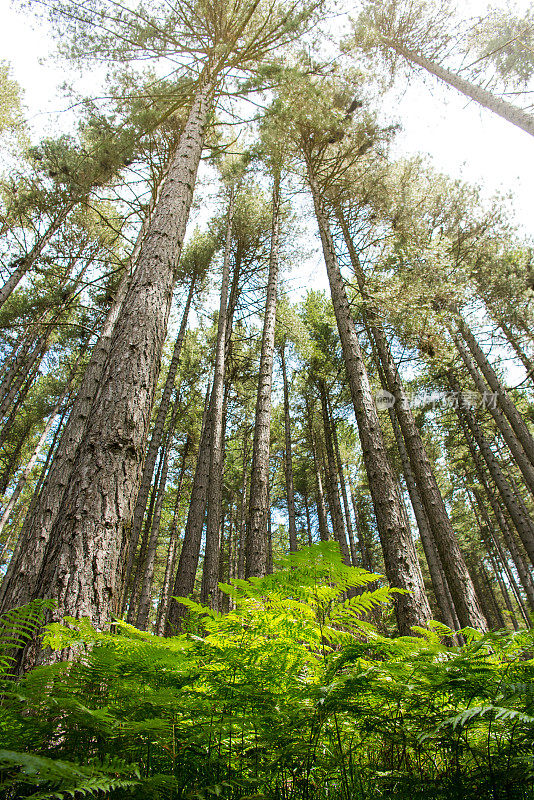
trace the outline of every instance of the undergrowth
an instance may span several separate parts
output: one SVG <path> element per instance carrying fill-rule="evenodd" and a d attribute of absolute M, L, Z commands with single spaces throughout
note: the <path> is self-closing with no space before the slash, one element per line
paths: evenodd
<path fill-rule="evenodd" d="M 190 632 L 171 638 L 154 637 L 117 620 L 112 632 L 98 632 L 85 620 L 68 619 L 45 628 L 44 645 L 56 649 L 75 646 L 80 654 L 75 662 L 40 666 L 16 682 L 8 676 L 12 647 L 42 623 L 47 606 L 42 600 L 15 611 L 1 622 L 0 798 L 82 798 L 188 800 L 220 797 L 229 800 L 374 800 L 378 798 L 512 800 L 534 797 L 533 743 L 534 731 L 533 633 L 527 631 L 481 634 L 465 628 L 463 647 L 449 646 L 451 631 L 437 622 L 410 637 L 386 638 L 367 621 L 373 609 L 391 602 L 391 590 L 368 588 L 378 577 L 342 564 L 335 544 L 322 543 L 293 554 L 274 575 L 221 587 L 230 597 L 233 611 L 222 616 L 189 600 Z"/>

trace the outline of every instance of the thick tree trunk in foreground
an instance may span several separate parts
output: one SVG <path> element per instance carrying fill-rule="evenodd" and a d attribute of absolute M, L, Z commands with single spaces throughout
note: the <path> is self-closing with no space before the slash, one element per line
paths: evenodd
<path fill-rule="evenodd" d="M 372 496 L 385 562 L 387 578 L 393 587 L 405 589 L 409 592 L 397 597 L 394 604 L 400 633 L 409 634 L 413 625 L 423 625 L 432 617 L 425 593 L 421 571 L 410 530 L 405 525 L 396 485 L 388 460 L 378 417 L 336 254 L 326 214 L 321 199 L 321 193 L 314 174 L 312 163 L 304 143 L 309 182 L 314 203 L 337 323 L 362 447 L 362 452 Z"/>
<path fill-rule="evenodd" d="M 277 173 L 274 178 L 272 198 L 272 223 L 268 280 L 259 370 L 252 457 L 248 522 L 246 537 L 246 577 L 263 576 L 266 570 L 267 552 L 267 523 L 269 488 L 270 433 L 271 425 L 271 397 L 275 334 L 275 329 L 279 260 L 280 220 L 280 177 Z"/>
<path fill-rule="evenodd" d="M 497 97 L 486 90 L 465 80 L 445 68 L 425 57 L 407 48 L 393 40 L 383 37 L 383 42 L 412 63 L 422 67 L 426 70 L 479 104 L 528 133 L 534 136 L 534 118 L 519 108 Z"/>
<path fill-rule="evenodd" d="M 40 573 L 31 593 L 32 597 L 52 597 L 58 602 L 52 618 L 59 619 L 66 614 L 89 617 L 94 626 L 106 628 L 111 613 L 119 611 L 121 591 L 120 559 L 125 529 L 132 517 L 135 498 L 139 485 L 148 429 L 174 285 L 174 275 L 184 236 L 213 93 L 213 86 L 206 82 L 198 91 L 140 250 L 136 269 L 114 329 L 110 351 L 65 490 L 59 511 L 49 539 Z"/>

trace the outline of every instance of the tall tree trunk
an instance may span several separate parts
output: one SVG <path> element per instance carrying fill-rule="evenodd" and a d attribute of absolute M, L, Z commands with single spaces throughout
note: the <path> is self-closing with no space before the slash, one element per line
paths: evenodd
<path fill-rule="evenodd" d="M 455 612 L 462 626 L 472 626 L 482 630 L 486 629 L 485 619 L 478 603 L 477 596 L 450 520 L 432 467 L 405 393 L 403 383 L 391 353 L 386 334 L 367 290 L 365 276 L 347 224 L 341 210 L 337 208 L 337 217 L 342 229 L 344 239 L 357 280 L 361 296 L 365 302 L 364 321 L 370 341 L 374 348 L 384 387 L 392 393 L 396 399 L 395 412 L 417 487 L 418 493 L 423 505 L 428 523 L 428 530 L 434 541 L 446 579 L 448 588 L 453 598 Z"/>
<path fill-rule="evenodd" d="M 519 108 L 497 97 L 486 90 L 467 81 L 438 64 L 420 54 L 408 49 L 401 44 L 386 37 L 381 37 L 384 44 L 391 48 L 412 63 L 423 68 L 477 103 L 530 134 L 534 136 L 534 118 Z"/>
<path fill-rule="evenodd" d="M 467 441 L 474 440 L 485 462 L 489 472 L 500 494 L 532 564 L 534 564 L 534 525 L 523 502 L 515 496 L 498 463 L 480 429 L 471 410 L 467 407 L 458 404 L 456 412 Z M 454 391 L 459 392 L 458 383 L 449 371 L 450 384 Z"/>
<path fill-rule="evenodd" d="M 272 197 L 272 221 L 269 269 L 259 370 L 253 444 L 248 523 L 246 538 L 246 577 L 263 576 L 266 570 L 267 546 L 267 521 L 269 489 L 269 473 L 272 375 L 273 369 L 277 293 L 279 264 L 280 219 L 280 175 L 277 171 L 274 177 Z"/>
<path fill-rule="evenodd" d="M 164 633 L 171 596 L 172 578 L 176 564 L 178 539 L 178 521 L 180 512 L 181 494 L 187 459 L 191 444 L 191 436 L 188 434 L 182 449 L 182 455 L 178 481 L 176 489 L 176 498 L 169 538 L 169 543 L 166 562 L 166 567 L 160 595 L 160 599 L 154 632 L 161 637 Z"/>
<path fill-rule="evenodd" d="M 312 414 L 308 398 L 305 396 L 306 410 L 306 418 L 313 461 L 315 478 L 316 498 L 316 506 L 318 519 L 319 533 L 321 541 L 328 541 L 330 538 L 327 523 L 327 515 L 321 474 L 313 428 Z"/>
<path fill-rule="evenodd" d="M 331 405 L 329 402 L 329 412 L 333 444 L 339 483 L 344 512 L 352 566 L 357 566 L 358 561 L 354 534 L 350 512 L 346 484 L 340 450 L 336 422 L 333 416 Z"/>
<path fill-rule="evenodd" d="M 121 572 L 119 562 L 126 528 L 131 520 L 140 480 L 147 435 L 174 284 L 175 267 L 181 250 L 213 95 L 213 84 L 206 80 L 199 88 L 140 250 L 136 269 L 114 329 L 110 352 L 91 411 L 47 546 L 40 573 L 31 593 L 33 597 L 54 597 L 57 605 L 52 617 L 60 620 L 65 614 L 88 616 L 96 626 L 106 628 L 111 613 L 118 611 L 121 593 Z"/>
<path fill-rule="evenodd" d="M 187 610 L 185 606 L 177 601 L 174 597 L 187 597 L 193 592 L 198 564 L 207 499 L 210 458 L 211 420 L 211 402 L 212 390 L 208 385 L 204 408 L 202 428 L 188 514 L 179 561 L 174 583 L 165 630 L 165 635 L 169 636 L 180 631 L 183 621 L 187 614 Z"/>
<path fill-rule="evenodd" d="M 411 464 L 399 424 L 396 416 L 395 409 L 389 409 L 395 438 L 399 452 L 407 488 L 419 531 L 420 537 L 428 567 L 435 598 L 441 617 L 441 621 L 453 630 L 457 630 L 461 625 L 458 619 L 444 572 L 442 563 L 418 489 L 412 470 Z"/>
<path fill-rule="evenodd" d="M 150 610 L 152 588 L 161 520 L 161 515 L 167 482 L 170 454 L 173 444 L 179 406 L 178 397 L 175 402 L 171 420 L 166 438 L 161 474 L 159 482 L 156 502 L 152 519 L 150 536 L 144 564 L 143 577 L 137 614 L 136 627 L 142 630 L 147 630 Z"/>
<path fill-rule="evenodd" d="M 500 393 L 495 403 L 491 400 L 484 406 L 489 411 L 495 422 L 496 426 L 502 435 L 515 462 L 518 466 L 523 476 L 526 486 L 534 497 L 534 467 L 502 410 L 500 404 Z M 488 394 L 487 385 L 459 335 L 451 334 L 458 351 L 477 389 L 484 399 Z"/>
<path fill-rule="evenodd" d="M 458 323 L 459 330 L 475 361 L 492 391 L 497 394 L 497 401 L 514 432 L 530 463 L 534 466 L 534 440 L 522 416 L 506 391 L 497 375 L 476 340 L 468 325 L 459 314 Z"/>
<path fill-rule="evenodd" d="M 5 283 L 0 289 L 0 308 L 2 307 L 25 274 L 29 271 L 52 236 L 60 227 L 70 212 L 75 206 L 77 201 L 72 201 L 64 206 L 55 216 L 52 220 L 44 234 L 39 237 L 30 252 L 24 257 L 17 259 L 17 265 Z"/>
<path fill-rule="evenodd" d="M 175 383 L 192 300 L 197 278 L 197 274 L 192 274 L 190 281 L 189 290 L 182 314 L 181 325 L 175 343 L 160 403 L 156 417 L 153 431 L 145 459 L 139 492 L 135 506 L 130 537 L 124 553 L 124 576 L 123 581 L 125 588 L 127 584 L 127 576 L 131 573 L 141 530 L 158 451 L 161 445 L 166 420 Z"/>
<path fill-rule="evenodd" d="M 36 583 L 52 527 L 61 506 L 66 484 L 70 475 L 101 380 L 104 367 L 111 346 L 112 334 L 126 296 L 131 279 L 130 269 L 125 269 L 112 304 L 105 320 L 97 342 L 94 346 L 72 409 L 63 431 L 42 491 L 36 504 L 30 507 L 24 521 L 16 553 L 12 559 L 0 588 L 0 610 L 27 603 L 31 598 L 31 592 Z M 148 215 L 130 259 L 132 269 L 138 255 L 144 231 L 148 224 Z"/>
<path fill-rule="evenodd" d="M 395 608 L 400 632 L 409 634 L 412 626 L 424 624 L 430 619 L 431 611 L 425 594 L 421 571 L 410 530 L 405 526 L 396 485 L 387 457 L 381 429 L 356 331 L 339 266 L 330 229 L 305 138 L 303 146 L 307 164 L 308 179 L 312 194 L 330 286 L 334 310 L 336 317 L 362 448 L 362 452 L 371 491 L 384 557 L 387 577 L 393 587 L 406 589 L 408 593 L 399 596 L 396 600 Z"/>
<path fill-rule="evenodd" d="M 351 562 L 340 498 L 338 478 L 332 435 L 327 396 L 324 381 L 319 380 L 318 385 L 321 403 L 326 457 L 325 470 L 326 482 L 333 528 L 334 536 L 338 543 L 344 563 L 350 566 Z"/>
<path fill-rule="evenodd" d="M 235 188 L 231 187 L 227 217 L 226 238 L 222 274 L 213 383 L 210 415 L 211 427 L 211 443 L 206 538 L 201 591 L 201 601 L 216 608 L 219 555 L 219 538 L 221 514 L 223 458 L 223 420 L 224 388 L 227 342 L 227 329 L 232 328 L 228 324 L 228 289 L 229 285 L 232 229 L 235 204 Z"/>
<path fill-rule="evenodd" d="M 479 483 L 483 487 L 494 516 L 516 568 L 522 586 L 525 592 L 530 610 L 534 612 L 534 585 L 527 565 L 513 533 L 509 526 L 504 513 L 485 473 L 483 459 L 470 436 L 467 441 Z"/>
<path fill-rule="evenodd" d="M 280 356 L 283 382 L 284 422 L 285 451 L 284 455 L 285 479 L 286 494 L 288 511 L 289 533 L 289 546 L 291 552 L 296 552 L 297 548 L 296 516 L 295 507 L 293 473 L 292 445 L 289 397 L 289 390 L 285 354 L 285 345 L 280 348 Z"/>

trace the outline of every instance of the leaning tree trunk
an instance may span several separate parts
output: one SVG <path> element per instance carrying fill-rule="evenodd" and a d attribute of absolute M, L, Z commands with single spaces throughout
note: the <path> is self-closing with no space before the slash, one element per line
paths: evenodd
<path fill-rule="evenodd" d="M 475 361 L 491 389 L 497 396 L 497 401 L 514 432 L 530 463 L 534 467 L 534 440 L 521 414 L 509 396 L 465 321 L 458 314 L 458 324 L 459 330 Z"/>
<path fill-rule="evenodd" d="M 350 550 L 352 566 L 357 566 L 358 561 L 353 527 L 351 517 L 346 484 L 339 444 L 336 421 L 334 420 L 330 403 L 329 404 L 329 410 L 332 436 L 338 476 L 345 515 L 346 528 Z"/>
<path fill-rule="evenodd" d="M 30 270 L 44 248 L 53 235 L 60 227 L 70 212 L 75 206 L 77 201 L 72 201 L 64 206 L 56 215 L 43 235 L 38 238 L 31 251 L 24 257 L 18 258 L 16 267 L 0 290 L 0 308 L 2 307 L 25 274 Z"/>
<path fill-rule="evenodd" d="M 406 48 L 401 44 L 386 37 L 382 37 L 383 43 L 404 57 L 410 62 L 423 68 L 474 101 L 526 132 L 534 136 L 534 118 L 519 108 L 497 97 L 486 90 L 465 80 L 452 72 L 422 55 Z"/>
<path fill-rule="evenodd" d="M 486 464 L 489 473 L 498 490 L 532 564 L 534 564 L 534 525 L 523 502 L 514 493 L 503 473 L 493 453 L 489 444 L 481 432 L 473 414 L 469 408 L 457 406 L 456 412 L 468 444 L 471 440 L 476 445 Z M 450 384 L 454 391 L 459 391 L 456 379 L 449 374 Z"/>
<path fill-rule="evenodd" d="M 342 347 L 362 448 L 362 452 L 370 488 L 383 550 L 387 577 L 393 587 L 406 589 L 407 593 L 397 597 L 395 607 L 399 629 L 404 634 L 409 634 L 413 625 L 425 624 L 431 617 L 430 608 L 425 594 L 422 575 L 411 533 L 404 521 L 396 484 L 388 459 L 382 433 L 353 319 L 347 297 L 319 187 L 307 147 L 307 142 L 303 140 L 309 183 L 311 189 L 331 291 L 333 305 Z"/>
<path fill-rule="evenodd" d="M 534 466 L 531 462 L 503 411 L 500 404 L 501 392 L 493 402 L 492 398 L 484 407 L 489 411 L 509 450 L 515 462 L 522 473 L 526 486 L 534 497 Z M 488 394 L 487 385 L 460 336 L 451 333 L 454 342 L 463 362 L 472 378 L 477 389 L 481 394 L 483 398 Z"/>
<path fill-rule="evenodd" d="M 61 508 L 52 529 L 40 573 L 31 593 L 32 597 L 53 597 L 57 604 L 52 616 L 58 620 L 65 615 L 86 616 L 98 627 L 105 628 L 109 623 L 110 614 L 118 611 L 121 593 L 120 556 L 127 526 L 131 520 L 140 480 L 148 429 L 174 285 L 175 268 L 181 250 L 213 95 L 213 83 L 205 80 L 199 88 L 141 247 L 136 268 L 115 327 L 109 355 L 62 500 Z"/>
<path fill-rule="evenodd" d="M 309 435 L 310 447 L 312 454 L 315 478 L 315 484 L 316 506 L 318 519 L 319 533 L 321 541 L 326 541 L 330 539 L 327 523 L 327 513 L 321 474 L 313 428 L 313 423 L 312 414 L 308 398 L 305 396 L 306 412 L 306 419 Z"/>
<path fill-rule="evenodd" d="M 36 504 L 28 510 L 15 552 L 0 588 L 0 612 L 14 606 L 26 603 L 31 599 L 31 592 L 36 583 L 52 527 L 61 507 L 64 490 L 72 470 L 76 455 L 86 427 L 101 381 L 103 371 L 111 345 L 113 331 L 123 305 L 132 277 L 131 273 L 138 257 L 141 244 L 150 219 L 148 214 L 130 258 L 130 269 L 125 269 L 112 304 L 109 310 L 85 371 L 75 402 L 63 431 L 42 491 Z"/>
<path fill-rule="evenodd" d="M 438 551 L 449 589 L 453 599 L 455 611 L 462 626 L 472 626 L 482 630 L 486 630 L 486 622 L 479 605 L 474 587 L 446 509 L 437 481 L 403 387 L 402 379 L 395 364 L 383 326 L 378 320 L 366 288 L 364 275 L 345 219 L 339 210 L 338 217 L 352 264 L 365 305 L 364 319 L 370 340 L 374 345 L 386 388 L 393 394 L 396 400 L 395 415 L 399 424 L 419 493 L 428 521 L 430 531 Z"/>
<path fill-rule="evenodd" d="M 217 605 L 217 591 L 220 539 L 221 507 L 222 494 L 223 450 L 224 443 L 223 430 L 224 382 L 225 375 L 227 342 L 226 337 L 228 322 L 228 291 L 229 285 L 232 230 L 235 202 L 235 188 L 231 187 L 227 217 L 226 238 L 222 274 L 212 395 L 210 412 L 211 432 L 211 446 L 209 472 L 209 483 L 205 549 L 201 593 L 201 601 L 214 607 Z"/>
<path fill-rule="evenodd" d="M 272 200 L 272 222 L 268 281 L 259 369 L 252 456 L 248 521 L 246 537 L 246 577 L 265 575 L 267 558 L 267 521 L 269 490 L 269 471 L 271 416 L 271 400 L 278 276 L 279 264 L 280 218 L 280 175 L 277 171 L 274 177 Z"/>

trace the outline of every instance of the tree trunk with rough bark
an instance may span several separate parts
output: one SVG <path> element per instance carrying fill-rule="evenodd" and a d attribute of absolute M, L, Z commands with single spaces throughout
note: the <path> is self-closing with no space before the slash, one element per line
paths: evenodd
<path fill-rule="evenodd" d="M 231 187 L 230 192 L 227 219 L 226 238 L 222 274 L 213 383 L 210 412 L 211 432 L 211 446 L 209 472 L 209 483 L 205 549 L 201 591 L 201 601 L 216 608 L 219 557 L 222 490 L 223 454 L 224 443 L 223 428 L 224 384 L 226 363 L 227 335 L 231 328 L 228 318 L 228 291 L 229 285 L 232 230 L 235 204 L 235 188 Z"/>
<path fill-rule="evenodd" d="M 272 378 L 274 353 L 276 311 L 279 264 L 280 220 L 280 176 L 278 172 L 274 178 L 272 196 L 272 222 L 269 267 L 257 391 L 250 486 L 249 511 L 246 538 L 246 577 L 264 576 L 266 567 L 268 498 L 269 494 L 269 478 Z"/>
<path fill-rule="evenodd" d="M 425 593 L 421 571 L 410 530 L 405 526 L 396 484 L 388 461 L 382 433 L 353 319 L 347 297 L 318 183 L 316 179 L 306 140 L 303 138 L 303 150 L 305 155 L 309 182 L 315 209 L 331 291 L 332 300 L 342 347 L 362 448 L 362 452 L 372 496 L 384 557 L 387 577 L 393 587 L 405 589 L 409 592 L 396 598 L 395 607 L 400 633 L 409 633 L 413 625 L 423 625 L 432 617 Z"/>
<path fill-rule="evenodd" d="M 32 588 L 31 597 L 55 598 L 57 605 L 51 617 L 60 620 L 64 615 L 87 616 L 96 627 L 106 628 L 111 614 L 119 611 L 121 592 L 120 556 L 123 551 L 125 532 L 131 520 L 136 496 L 139 486 L 148 430 L 174 286 L 175 272 L 185 232 L 206 127 L 213 102 L 213 84 L 207 80 L 200 85 L 140 249 L 136 267 L 114 329 L 109 354 L 73 466 L 65 486 L 61 506 L 52 528 L 37 581 Z M 32 663 L 30 655 L 24 663 Z"/>
<path fill-rule="evenodd" d="M 186 331 L 190 308 L 194 292 L 197 276 L 193 274 L 190 280 L 189 290 L 182 314 L 181 325 L 175 343 L 150 442 L 144 462 L 140 487 L 135 506 L 130 537 L 123 556 L 124 562 L 124 576 L 123 581 L 125 588 L 128 582 L 127 577 L 131 573 L 145 513 L 156 460 L 162 441 L 165 423 L 170 405 L 172 392 L 174 388 L 184 339 Z"/>

